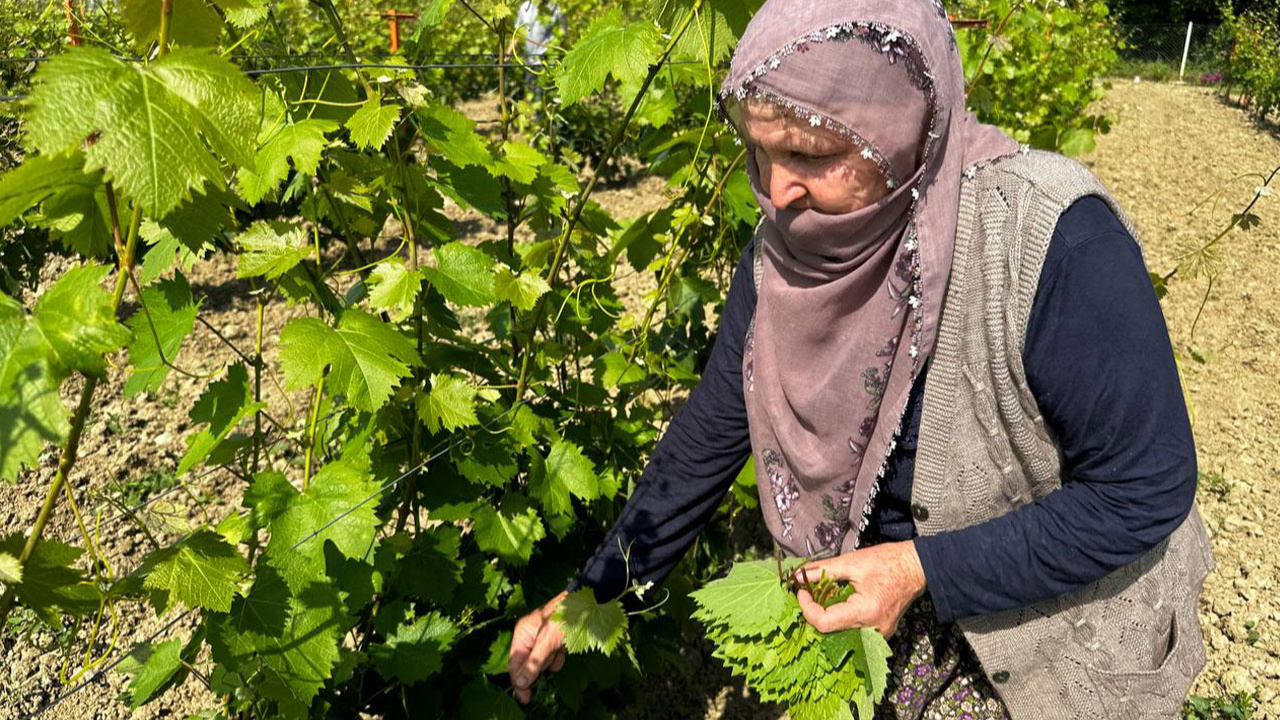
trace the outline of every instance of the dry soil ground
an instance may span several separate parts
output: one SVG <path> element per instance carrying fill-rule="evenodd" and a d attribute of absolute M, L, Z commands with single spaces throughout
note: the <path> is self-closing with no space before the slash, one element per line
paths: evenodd
<path fill-rule="evenodd" d="M 1239 690 L 1258 691 L 1263 717 L 1280 718 L 1280 548 L 1280 441 L 1275 432 L 1280 413 L 1280 199 L 1280 192 L 1255 207 L 1262 225 L 1248 232 L 1230 234 L 1220 245 L 1222 266 L 1193 337 L 1190 329 L 1206 287 L 1205 279 L 1174 278 L 1164 305 L 1171 332 L 1179 351 L 1194 412 L 1201 470 L 1215 479 L 1203 481 L 1199 500 L 1212 536 L 1218 567 L 1207 582 L 1200 612 L 1209 645 L 1209 665 L 1195 688 L 1200 695 Z M 1232 179 L 1246 173 L 1265 173 L 1280 163 L 1280 140 L 1204 90 L 1170 85 L 1117 83 L 1102 105 L 1115 121 L 1112 132 L 1086 160 L 1137 221 L 1151 269 L 1164 273 L 1176 266 L 1182 244 L 1211 237 L 1248 199 L 1258 179 Z M 124 401 L 119 377 L 101 389 L 74 481 L 82 507 L 96 509 L 112 486 L 175 468 L 190 430 L 186 414 L 200 390 L 198 381 L 174 375 L 154 402 Z M 653 702 L 637 712 L 638 717 L 779 718 L 780 709 L 759 704 L 715 667 L 701 647 L 686 652 L 687 669 L 651 679 Z M 65 691 L 59 680 L 60 655 L 21 643 L 0 645 L 0 720 L 19 718 Z M 160 540 L 178 536 L 187 525 L 221 517 L 239 501 L 243 482 L 224 471 L 191 479 L 187 491 L 172 493 L 150 507 L 146 519 Z M 191 278 L 197 292 L 206 296 L 202 316 L 233 342 L 252 345 L 256 312 L 246 284 L 228 281 L 234 270 L 222 261 L 198 265 Z M 132 716 L 114 699 L 124 682 L 114 674 L 45 715 L 50 718 L 182 717 L 213 700 L 195 681 Z M 10 511 L 0 516 L 0 535 L 27 527 L 34 516 L 56 459 L 50 454 L 39 471 L 27 474 L 17 485 L 0 485 L 0 503 Z M 105 558 L 121 573 L 135 566 L 150 540 L 108 506 L 100 533 Z M 208 328 L 198 328 L 177 362 L 192 372 L 208 372 L 236 359 Z M 651 181 L 601 194 L 600 200 L 618 216 L 628 217 L 661 204 L 662 183 Z M 119 619 L 119 649 L 151 634 L 167 623 L 147 613 L 125 612 Z M 304 402 L 268 388 L 271 413 L 289 428 Z M 275 338 L 293 313 L 283 305 L 271 305 L 266 313 L 265 350 L 272 357 Z M 50 535 L 79 543 L 73 520 L 65 510 L 51 523 Z M 1226 187 L 1217 212 L 1206 206 L 1189 216 L 1198 202 Z M 636 302 L 644 287 L 629 290 L 629 304 Z M 184 637 L 189 622 L 171 631 Z"/>

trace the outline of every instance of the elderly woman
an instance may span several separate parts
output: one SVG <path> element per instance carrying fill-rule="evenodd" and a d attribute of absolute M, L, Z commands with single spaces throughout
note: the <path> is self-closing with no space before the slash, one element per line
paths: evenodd
<path fill-rule="evenodd" d="M 746 142 L 750 180 L 764 217 L 732 280 L 715 348 L 700 383 L 668 429 L 624 511 L 578 580 L 604 598 L 618 595 L 627 576 L 619 545 L 629 546 L 630 576 L 643 582 L 665 578 L 713 512 L 749 452 L 753 453 L 765 522 L 779 547 L 857 588 L 849 600 L 824 609 L 800 590 L 805 617 L 820 632 L 871 626 L 893 639 L 890 690 L 879 711 L 886 718 L 1174 718 L 1205 657 L 1195 602 L 1213 559 L 1194 503 L 1196 467 L 1192 436 L 1166 327 L 1130 224 L 1103 186 L 1081 165 L 1055 154 L 1029 151 L 965 111 L 963 77 L 952 30 L 939 0 L 768 0 L 744 33 L 721 93 L 722 109 Z M 529 701 L 533 679 L 563 662 L 562 631 L 549 617 L 563 594 L 517 623 L 510 670 L 518 699 Z"/>

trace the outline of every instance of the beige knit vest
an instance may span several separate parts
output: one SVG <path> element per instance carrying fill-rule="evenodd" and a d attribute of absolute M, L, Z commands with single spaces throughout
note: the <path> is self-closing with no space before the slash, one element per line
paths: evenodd
<path fill-rule="evenodd" d="M 1060 214 L 1078 198 L 1093 194 L 1105 200 L 1137 238 L 1133 225 L 1097 179 L 1080 164 L 1056 154 L 1034 151 L 987 164 L 962 184 L 955 253 L 936 346 L 926 381 L 912 495 L 918 534 L 931 535 L 978 524 L 1047 495 L 1062 485 L 1060 454 L 1027 384 L 1022 361 L 1026 327 L 1048 246 Z M 1214 564 L 1198 511 L 1194 508 L 1179 528 L 1142 558 L 1077 591 L 1019 609 L 958 621 L 1014 720 L 1178 718 L 1186 694 L 1206 659 L 1196 608 L 1202 581 Z"/>

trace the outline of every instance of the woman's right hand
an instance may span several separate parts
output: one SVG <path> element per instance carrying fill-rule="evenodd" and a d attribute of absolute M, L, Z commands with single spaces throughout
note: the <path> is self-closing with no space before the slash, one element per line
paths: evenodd
<path fill-rule="evenodd" d="M 515 625 L 509 657 L 509 673 L 516 698 L 522 703 L 527 704 L 532 696 L 531 686 L 543 670 L 548 667 L 553 671 L 559 670 L 565 662 L 564 635 L 561 623 L 552 619 L 553 613 L 568 593 L 564 590 L 541 607 L 522 617 Z"/>

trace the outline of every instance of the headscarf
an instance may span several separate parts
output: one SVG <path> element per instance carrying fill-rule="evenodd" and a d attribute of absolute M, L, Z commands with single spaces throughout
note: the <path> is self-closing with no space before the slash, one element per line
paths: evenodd
<path fill-rule="evenodd" d="M 751 20 L 737 48 L 719 96 L 722 111 L 732 119 L 748 96 L 774 102 L 791 114 L 844 135 L 879 167 L 890 192 L 877 202 L 851 213 L 829 214 L 812 209 L 775 208 L 761 182 L 753 153 L 747 153 L 751 186 L 763 211 L 763 271 L 754 319 L 744 350 L 744 387 L 759 490 L 766 523 L 779 546 L 794 556 L 824 556 L 856 549 L 915 378 L 933 350 L 955 243 L 961 179 L 978 165 L 1019 151 L 1017 143 L 993 126 L 981 124 L 965 109 L 964 80 L 952 27 L 939 0 L 768 0 Z"/>

